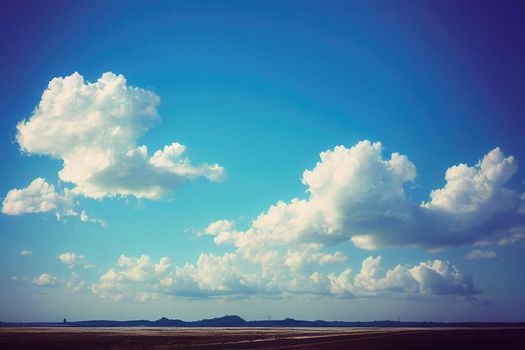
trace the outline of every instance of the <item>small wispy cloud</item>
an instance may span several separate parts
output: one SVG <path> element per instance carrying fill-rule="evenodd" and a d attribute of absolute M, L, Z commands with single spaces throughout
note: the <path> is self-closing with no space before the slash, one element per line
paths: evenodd
<path fill-rule="evenodd" d="M 58 285 L 59 283 L 58 279 L 54 276 L 49 273 L 44 273 L 39 276 L 34 279 L 33 279 L 32 283 L 35 285 L 43 287 L 53 287 Z"/>
<path fill-rule="evenodd" d="M 497 257 L 497 253 L 493 251 L 473 250 L 472 249 L 465 257 L 465 259 L 469 260 L 484 259 L 488 259 Z"/>

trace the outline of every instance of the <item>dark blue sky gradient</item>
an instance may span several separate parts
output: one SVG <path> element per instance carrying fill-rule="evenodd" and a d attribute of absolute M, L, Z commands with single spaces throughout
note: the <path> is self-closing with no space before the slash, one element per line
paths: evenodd
<path fill-rule="evenodd" d="M 0 31 L 2 52 L 0 71 L 2 79 L 0 111 L 3 115 L 2 143 L 12 142 L 15 123 L 28 114 L 51 77 L 68 74 L 77 70 L 93 81 L 103 71 L 123 72 L 133 84 L 144 86 L 156 81 L 154 88 L 159 92 L 174 79 L 183 87 L 197 84 L 219 89 L 258 94 L 260 90 L 293 109 L 295 102 L 306 102 L 313 116 L 311 122 L 326 128 L 359 130 L 358 138 L 380 139 L 385 145 L 405 152 L 417 144 L 416 153 L 409 154 L 423 172 L 431 171 L 418 161 L 432 157 L 438 168 L 444 168 L 452 162 L 473 161 L 481 156 L 479 151 L 498 146 L 522 159 L 525 150 L 521 135 L 523 131 L 525 60 L 525 11 L 522 2 L 464 1 L 421 2 L 417 1 L 385 2 L 273 2 L 269 1 L 227 2 L 154 2 L 146 8 L 139 2 L 32 2 L 2 2 Z"/>

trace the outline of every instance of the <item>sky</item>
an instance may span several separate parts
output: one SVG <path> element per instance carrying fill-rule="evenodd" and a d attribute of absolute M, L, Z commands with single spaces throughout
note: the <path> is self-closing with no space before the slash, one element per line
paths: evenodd
<path fill-rule="evenodd" d="M 0 196 L 0 321 L 41 321 L 103 319 L 156 319 L 163 317 L 191 320 L 235 314 L 249 320 L 291 318 L 314 320 L 525 321 L 525 148 L 525 7 L 521 1 L 190 1 L 1 1 L 0 6 Z"/>

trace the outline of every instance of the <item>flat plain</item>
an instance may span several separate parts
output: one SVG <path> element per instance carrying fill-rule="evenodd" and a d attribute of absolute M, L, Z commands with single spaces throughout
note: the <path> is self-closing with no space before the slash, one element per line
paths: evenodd
<path fill-rule="evenodd" d="M 81 327 L 23 328 L 13 328 L 1 327 L 0 332 L 0 349 L 110 349 L 114 350 L 127 349 L 300 349 L 441 349 L 450 350 L 457 349 L 525 349 L 525 328 L 518 327 L 514 328 L 246 328 L 175 328 L 171 327 L 155 328 L 85 328 Z"/>

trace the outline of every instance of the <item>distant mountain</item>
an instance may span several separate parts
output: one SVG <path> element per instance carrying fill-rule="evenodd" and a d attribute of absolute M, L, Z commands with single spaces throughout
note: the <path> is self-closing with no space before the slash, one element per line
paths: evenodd
<path fill-rule="evenodd" d="M 191 322 L 193 327 L 244 327 L 249 326 L 249 322 L 246 321 L 240 317 L 235 315 L 227 315 L 222 317 L 210 319 L 204 319 L 200 321 Z"/>
<path fill-rule="evenodd" d="M 298 320 L 288 318 L 281 320 L 271 320 L 247 321 L 236 315 L 226 315 L 221 317 L 196 321 L 184 321 L 177 319 L 170 319 L 163 317 L 155 321 L 143 320 L 116 321 L 104 320 L 77 321 L 64 323 L 65 322 L 0 322 L 0 327 L 524 327 L 525 323 L 493 322 L 455 322 L 451 323 L 443 322 L 405 322 L 385 320 L 383 321 L 367 321 L 363 322 L 359 321 L 348 322 L 344 321 L 328 321 L 318 320 L 314 321 Z"/>

